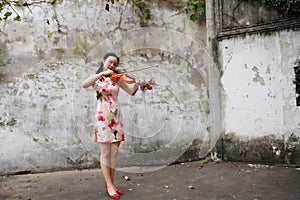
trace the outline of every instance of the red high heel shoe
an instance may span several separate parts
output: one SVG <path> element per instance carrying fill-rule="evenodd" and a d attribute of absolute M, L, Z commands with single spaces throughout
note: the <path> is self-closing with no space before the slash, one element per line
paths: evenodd
<path fill-rule="evenodd" d="M 118 193 L 111 195 L 109 194 L 108 189 L 107 183 L 106 182 L 105 187 L 106 191 L 108 195 L 111 199 L 115 199 L 118 200 L 120 197 Z"/>
<path fill-rule="evenodd" d="M 124 195 L 124 192 L 120 190 L 116 190 L 116 193 L 120 195 Z"/>

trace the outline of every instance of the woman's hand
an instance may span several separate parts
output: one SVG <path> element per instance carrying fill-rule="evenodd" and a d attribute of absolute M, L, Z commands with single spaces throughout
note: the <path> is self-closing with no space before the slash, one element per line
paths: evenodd
<path fill-rule="evenodd" d="M 135 83 L 138 87 L 139 86 L 143 85 L 143 81 L 139 80 L 136 80 Z"/>
<path fill-rule="evenodd" d="M 107 76 L 106 77 L 111 75 L 114 74 L 114 71 L 113 71 L 109 69 L 108 69 L 103 72 L 102 73 L 103 76 Z"/>

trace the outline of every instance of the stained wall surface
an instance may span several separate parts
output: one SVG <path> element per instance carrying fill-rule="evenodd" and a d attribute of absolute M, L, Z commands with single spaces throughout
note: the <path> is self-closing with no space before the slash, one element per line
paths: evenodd
<path fill-rule="evenodd" d="M 58 1 L 54 4 L 41 3 L 33 3 L 29 8 L 20 6 L 15 8 L 22 18 L 22 22 L 14 22 L 12 18 L 1 24 L 0 87 L 1 110 L 0 117 L 0 173 L 30 172 L 91 167 L 99 167 L 99 145 L 95 143 L 93 130 L 95 119 L 96 100 L 91 88 L 83 89 L 80 82 L 98 70 L 104 54 L 113 51 L 121 57 L 121 66 L 129 71 L 139 68 L 158 66 L 151 69 L 134 73 L 141 79 L 148 80 L 152 78 L 157 83 L 153 90 L 145 93 L 139 92 L 133 98 L 121 91 L 119 97 L 124 119 L 126 135 L 126 141 L 121 145 L 119 166 L 144 165 L 166 165 L 179 160 L 184 161 L 196 159 L 205 156 L 211 144 L 209 132 L 211 126 L 209 96 L 207 83 L 206 46 L 205 24 L 193 22 L 184 14 L 177 15 L 178 10 L 172 1 L 155 1 L 150 4 L 152 17 L 147 23 L 147 28 L 140 27 L 139 18 L 128 1 L 109 3 L 109 11 L 105 10 L 106 1 Z"/>
<path fill-rule="evenodd" d="M 295 68 L 299 67 L 300 43 L 299 21 L 300 16 L 293 16 L 287 17 L 286 15 L 267 8 L 257 1 L 250 2 L 246 1 L 231 1 L 230 4 L 223 4 L 219 11 L 221 18 L 218 47 L 219 53 L 222 94 L 223 120 L 222 148 L 224 159 L 229 160 L 266 163 L 271 164 L 285 164 L 298 165 L 300 161 L 300 109 L 297 105 L 297 96 L 296 87 L 299 87 L 299 74 L 295 73 Z M 232 16 L 230 21 L 227 16 Z"/>

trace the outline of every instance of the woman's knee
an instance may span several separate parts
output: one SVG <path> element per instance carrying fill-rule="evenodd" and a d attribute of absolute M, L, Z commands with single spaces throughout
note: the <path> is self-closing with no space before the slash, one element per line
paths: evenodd
<path fill-rule="evenodd" d="M 113 157 L 116 157 L 118 155 L 119 149 L 119 145 L 121 144 L 117 143 L 118 144 L 112 144 L 111 151 L 110 153 L 112 154 L 109 156 Z"/>
<path fill-rule="evenodd" d="M 100 153 L 100 158 L 105 159 L 105 160 L 110 158 L 111 156 L 111 152 L 107 151 L 103 152 Z"/>
<path fill-rule="evenodd" d="M 106 144 L 101 144 L 100 160 L 109 160 L 110 156 L 111 158 L 110 146 Z"/>

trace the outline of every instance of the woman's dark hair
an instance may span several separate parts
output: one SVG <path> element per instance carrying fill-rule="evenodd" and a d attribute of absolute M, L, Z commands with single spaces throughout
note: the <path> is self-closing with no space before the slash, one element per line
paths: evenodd
<path fill-rule="evenodd" d="M 105 60 L 110 56 L 112 56 L 116 58 L 118 63 L 119 63 L 119 58 L 115 53 L 109 52 L 111 53 L 108 53 L 103 56 L 103 60 Z M 97 75 L 99 73 L 102 72 L 103 68 L 103 62 L 101 62 L 101 64 L 99 68 L 96 72 Z"/>

